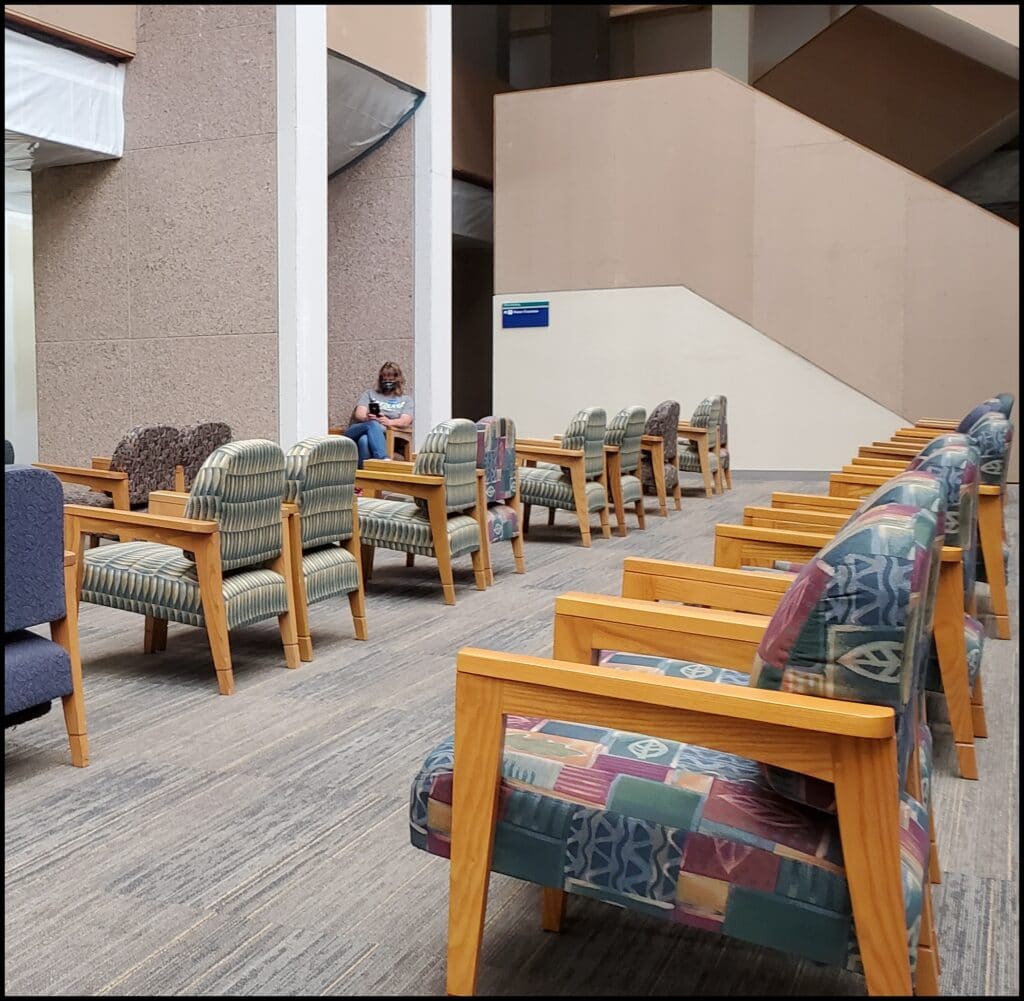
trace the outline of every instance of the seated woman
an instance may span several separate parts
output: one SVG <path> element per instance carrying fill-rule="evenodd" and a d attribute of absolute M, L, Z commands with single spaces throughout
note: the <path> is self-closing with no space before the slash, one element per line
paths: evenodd
<path fill-rule="evenodd" d="M 405 379 L 400 367 L 392 362 L 385 362 L 379 370 L 376 387 L 365 391 L 358 400 L 353 415 L 353 423 L 344 431 L 345 435 L 355 441 L 358 449 L 358 467 L 362 468 L 364 461 L 368 458 L 384 459 L 392 457 L 387 454 L 385 428 L 408 428 L 413 424 L 414 410 L 412 397 L 405 394 Z"/>

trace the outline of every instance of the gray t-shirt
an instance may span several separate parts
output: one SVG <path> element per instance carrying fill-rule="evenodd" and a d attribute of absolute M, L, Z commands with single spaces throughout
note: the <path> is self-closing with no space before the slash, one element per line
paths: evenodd
<path fill-rule="evenodd" d="M 379 402 L 381 415 L 391 419 L 396 419 L 406 414 L 414 418 L 414 407 L 412 397 L 408 395 L 388 396 L 372 390 L 367 390 L 362 394 L 357 402 L 356 406 L 368 407 L 371 401 Z"/>

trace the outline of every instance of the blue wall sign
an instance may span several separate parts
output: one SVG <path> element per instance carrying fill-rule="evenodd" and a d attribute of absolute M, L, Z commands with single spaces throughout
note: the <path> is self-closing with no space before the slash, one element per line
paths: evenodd
<path fill-rule="evenodd" d="M 535 301 L 533 302 L 514 302 L 502 304 L 502 328 L 543 327 L 549 326 L 549 301 Z"/>

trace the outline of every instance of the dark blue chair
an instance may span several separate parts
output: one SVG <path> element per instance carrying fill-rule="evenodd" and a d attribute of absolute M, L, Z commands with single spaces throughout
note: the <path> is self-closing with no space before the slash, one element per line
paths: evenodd
<path fill-rule="evenodd" d="M 55 474 L 28 466 L 5 466 L 5 602 L 5 677 L 4 684 L 5 728 L 46 714 L 55 698 L 62 699 L 73 765 L 83 767 L 89 763 L 79 648 L 74 555 L 63 550 L 63 491 Z M 49 623 L 52 640 L 30 631 L 30 627 Z"/>

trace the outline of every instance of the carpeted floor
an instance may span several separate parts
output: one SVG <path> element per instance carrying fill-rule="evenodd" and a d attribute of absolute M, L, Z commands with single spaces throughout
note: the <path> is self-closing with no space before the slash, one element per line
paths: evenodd
<path fill-rule="evenodd" d="M 241 629 L 231 636 L 237 695 L 219 697 L 203 631 L 171 624 L 166 653 L 142 655 L 142 617 L 83 605 L 81 635 L 92 764 L 84 771 L 70 767 L 60 710 L 5 734 L 5 991 L 9 994 L 225 995 L 444 994 L 448 863 L 409 847 L 407 821 L 409 784 L 425 754 L 451 731 L 454 652 L 465 644 L 543 655 L 550 654 L 552 598 L 569 589 L 617 594 L 623 557 L 633 554 L 710 563 L 714 523 L 739 521 L 744 503 L 765 502 L 773 488 L 821 492 L 825 484 L 736 477 L 736 490 L 710 500 L 693 491 L 667 520 L 648 515 L 648 529 L 582 549 L 573 519 L 562 512 L 554 529 L 536 525 L 526 546 L 527 575 L 516 576 L 509 546 L 493 547 L 496 587 L 476 593 L 467 558 L 457 561 L 457 606 L 444 607 L 433 560 L 407 571 L 402 554 L 382 553 L 367 595 L 370 641 L 353 641 L 347 601 L 331 601 L 310 609 L 317 660 L 286 671 L 274 622 Z M 613 995 L 862 995 L 863 979 L 765 950 L 573 896 L 562 935 L 539 931 L 539 889 L 498 875 L 492 880 L 479 991 L 492 994 Z M 1009 510 L 1013 642 L 989 640 L 983 665 L 990 737 L 979 745 L 980 782 L 957 779 L 949 727 L 936 727 L 935 800 L 943 881 L 936 894 L 943 994 L 1018 994 L 1018 491 L 1013 488 Z"/>

